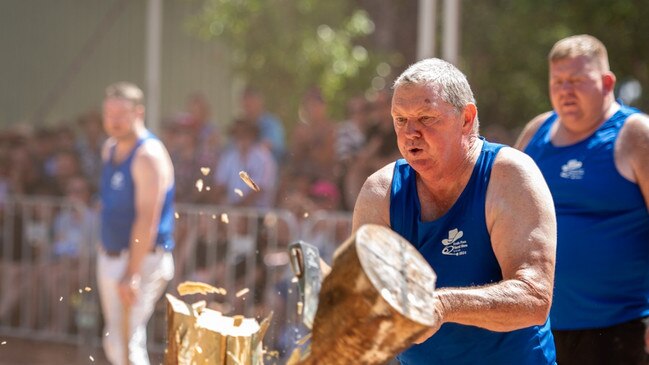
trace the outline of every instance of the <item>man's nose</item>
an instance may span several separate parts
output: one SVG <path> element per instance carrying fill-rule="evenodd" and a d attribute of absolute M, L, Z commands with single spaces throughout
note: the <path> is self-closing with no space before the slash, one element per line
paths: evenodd
<path fill-rule="evenodd" d="M 419 131 L 419 127 L 416 119 L 408 119 L 405 129 L 406 136 L 411 137 L 415 137 L 419 136 L 420 132 Z"/>

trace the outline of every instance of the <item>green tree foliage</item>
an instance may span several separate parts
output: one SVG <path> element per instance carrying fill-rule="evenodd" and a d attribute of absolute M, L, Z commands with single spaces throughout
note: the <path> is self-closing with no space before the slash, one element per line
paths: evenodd
<path fill-rule="evenodd" d="M 295 121 L 298 102 L 303 91 L 313 85 L 320 85 L 336 116 L 340 117 L 346 100 L 352 95 L 366 91 L 376 79 L 380 88 L 383 81 L 388 87 L 393 76 L 414 61 L 416 32 L 416 2 L 397 0 L 326 0 L 203 0 L 203 11 L 191 21 L 193 29 L 205 39 L 218 39 L 228 45 L 233 53 L 233 64 L 243 77 L 259 86 L 268 98 L 270 103 L 289 124 Z M 548 97 L 547 53 L 556 41 L 568 35 L 587 33 L 599 37 L 608 48 L 611 66 L 618 79 L 618 86 L 630 79 L 638 80 L 644 93 L 633 105 L 649 112 L 649 7 L 646 0 L 466 0 L 462 2 L 461 29 L 462 34 L 460 67 L 467 75 L 476 95 L 483 130 L 497 124 L 516 131 L 535 115 L 551 108 Z M 390 54 L 385 53 L 386 45 L 393 48 Z M 444 2 L 438 1 L 440 13 Z"/>
<path fill-rule="evenodd" d="M 626 80 L 637 79 L 644 89 L 643 96 L 633 104 L 646 112 L 649 108 L 649 28 L 649 7 L 646 0 L 548 0 L 544 1 L 524 0 L 483 0 L 479 1 L 464 1 L 462 9 L 462 69 L 466 71 L 477 98 L 482 124 L 486 126 L 497 123 L 509 128 L 519 128 L 536 115 L 551 108 L 548 95 L 548 74 L 547 54 L 557 40 L 570 35 L 588 33 L 598 38 L 607 46 L 611 67 L 618 80 L 618 86 Z"/>
<path fill-rule="evenodd" d="M 363 45 L 363 40 L 374 31 L 374 24 L 365 11 L 346 0 L 204 0 L 202 12 L 190 20 L 190 28 L 206 40 L 217 39 L 227 45 L 232 53 L 233 66 L 240 76 L 260 89 L 266 96 L 269 105 L 290 125 L 297 119 L 297 109 L 303 92 L 314 85 L 320 87 L 334 114 L 340 118 L 346 101 L 350 96 L 368 91 L 372 79 L 377 76 L 377 66 L 383 58 Z"/>

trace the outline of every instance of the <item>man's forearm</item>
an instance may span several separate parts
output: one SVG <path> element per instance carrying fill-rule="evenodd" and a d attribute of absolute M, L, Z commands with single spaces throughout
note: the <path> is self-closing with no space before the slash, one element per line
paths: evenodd
<path fill-rule="evenodd" d="M 131 241 L 129 245 L 129 260 L 125 276 L 131 277 L 139 272 L 143 261 L 147 254 L 148 254 L 153 250 L 155 243 L 155 232 L 153 228 L 157 226 L 152 224 L 152 222 L 145 222 L 137 218 L 133 226 L 131 237 Z"/>
<path fill-rule="evenodd" d="M 438 290 L 437 295 L 441 303 L 444 322 L 451 322 L 475 326 L 494 331 L 505 332 L 545 323 L 551 303 L 550 295 L 543 295 L 542 291 L 536 290 L 522 280 L 510 279 L 491 285 L 472 288 L 444 288 Z"/>

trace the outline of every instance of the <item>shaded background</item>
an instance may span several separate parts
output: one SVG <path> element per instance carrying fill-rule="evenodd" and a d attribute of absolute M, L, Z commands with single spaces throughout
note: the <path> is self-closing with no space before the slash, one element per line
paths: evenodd
<path fill-rule="evenodd" d="M 334 117 L 342 118 L 345 101 L 360 91 L 371 97 L 373 92 L 388 87 L 395 76 L 416 59 L 419 1 L 379 0 L 246 0 L 168 0 L 163 2 L 160 86 L 160 119 L 181 109 L 186 95 L 195 91 L 205 92 L 213 106 L 216 123 L 227 124 L 237 112 L 236 95 L 246 82 L 254 82 L 267 96 L 269 109 L 278 113 L 289 131 L 297 119 L 296 112 L 300 97 L 309 86 L 318 85 L 322 88 Z M 145 86 L 146 1 L 102 0 L 10 0 L 0 3 L 0 69 L 3 81 L 0 85 L 0 127 L 24 123 L 32 125 L 55 125 L 99 104 L 104 86 L 121 78 Z M 535 115 L 548 109 L 546 54 L 555 41 L 570 34 L 589 33 L 601 39 L 608 47 L 613 71 L 618 75 L 618 86 L 629 81 L 645 90 L 649 87 L 649 31 L 647 2 L 642 0 L 580 1 L 485 0 L 481 1 L 460 1 L 458 66 L 467 74 L 477 98 L 482 124 L 486 130 L 495 124 L 514 131 Z M 441 48 L 444 0 L 437 2 L 437 57 Z M 648 98 L 642 93 L 628 101 L 647 110 Z"/>

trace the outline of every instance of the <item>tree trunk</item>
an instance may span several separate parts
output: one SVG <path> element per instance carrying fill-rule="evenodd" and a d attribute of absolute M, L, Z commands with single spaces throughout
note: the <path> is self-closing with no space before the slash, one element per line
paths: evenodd
<path fill-rule="evenodd" d="M 408 347 L 434 323 L 432 301 L 436 276 L 427 262 L 411 244 L 389 228 L 376 225 L 364 225 L 338 249 L 334 259 L 331 272 L 323 281 L 319 297 L 319 302 L 313 328 L 310 354 L 299 363 L 303 365 L 383 364 Z"/>

